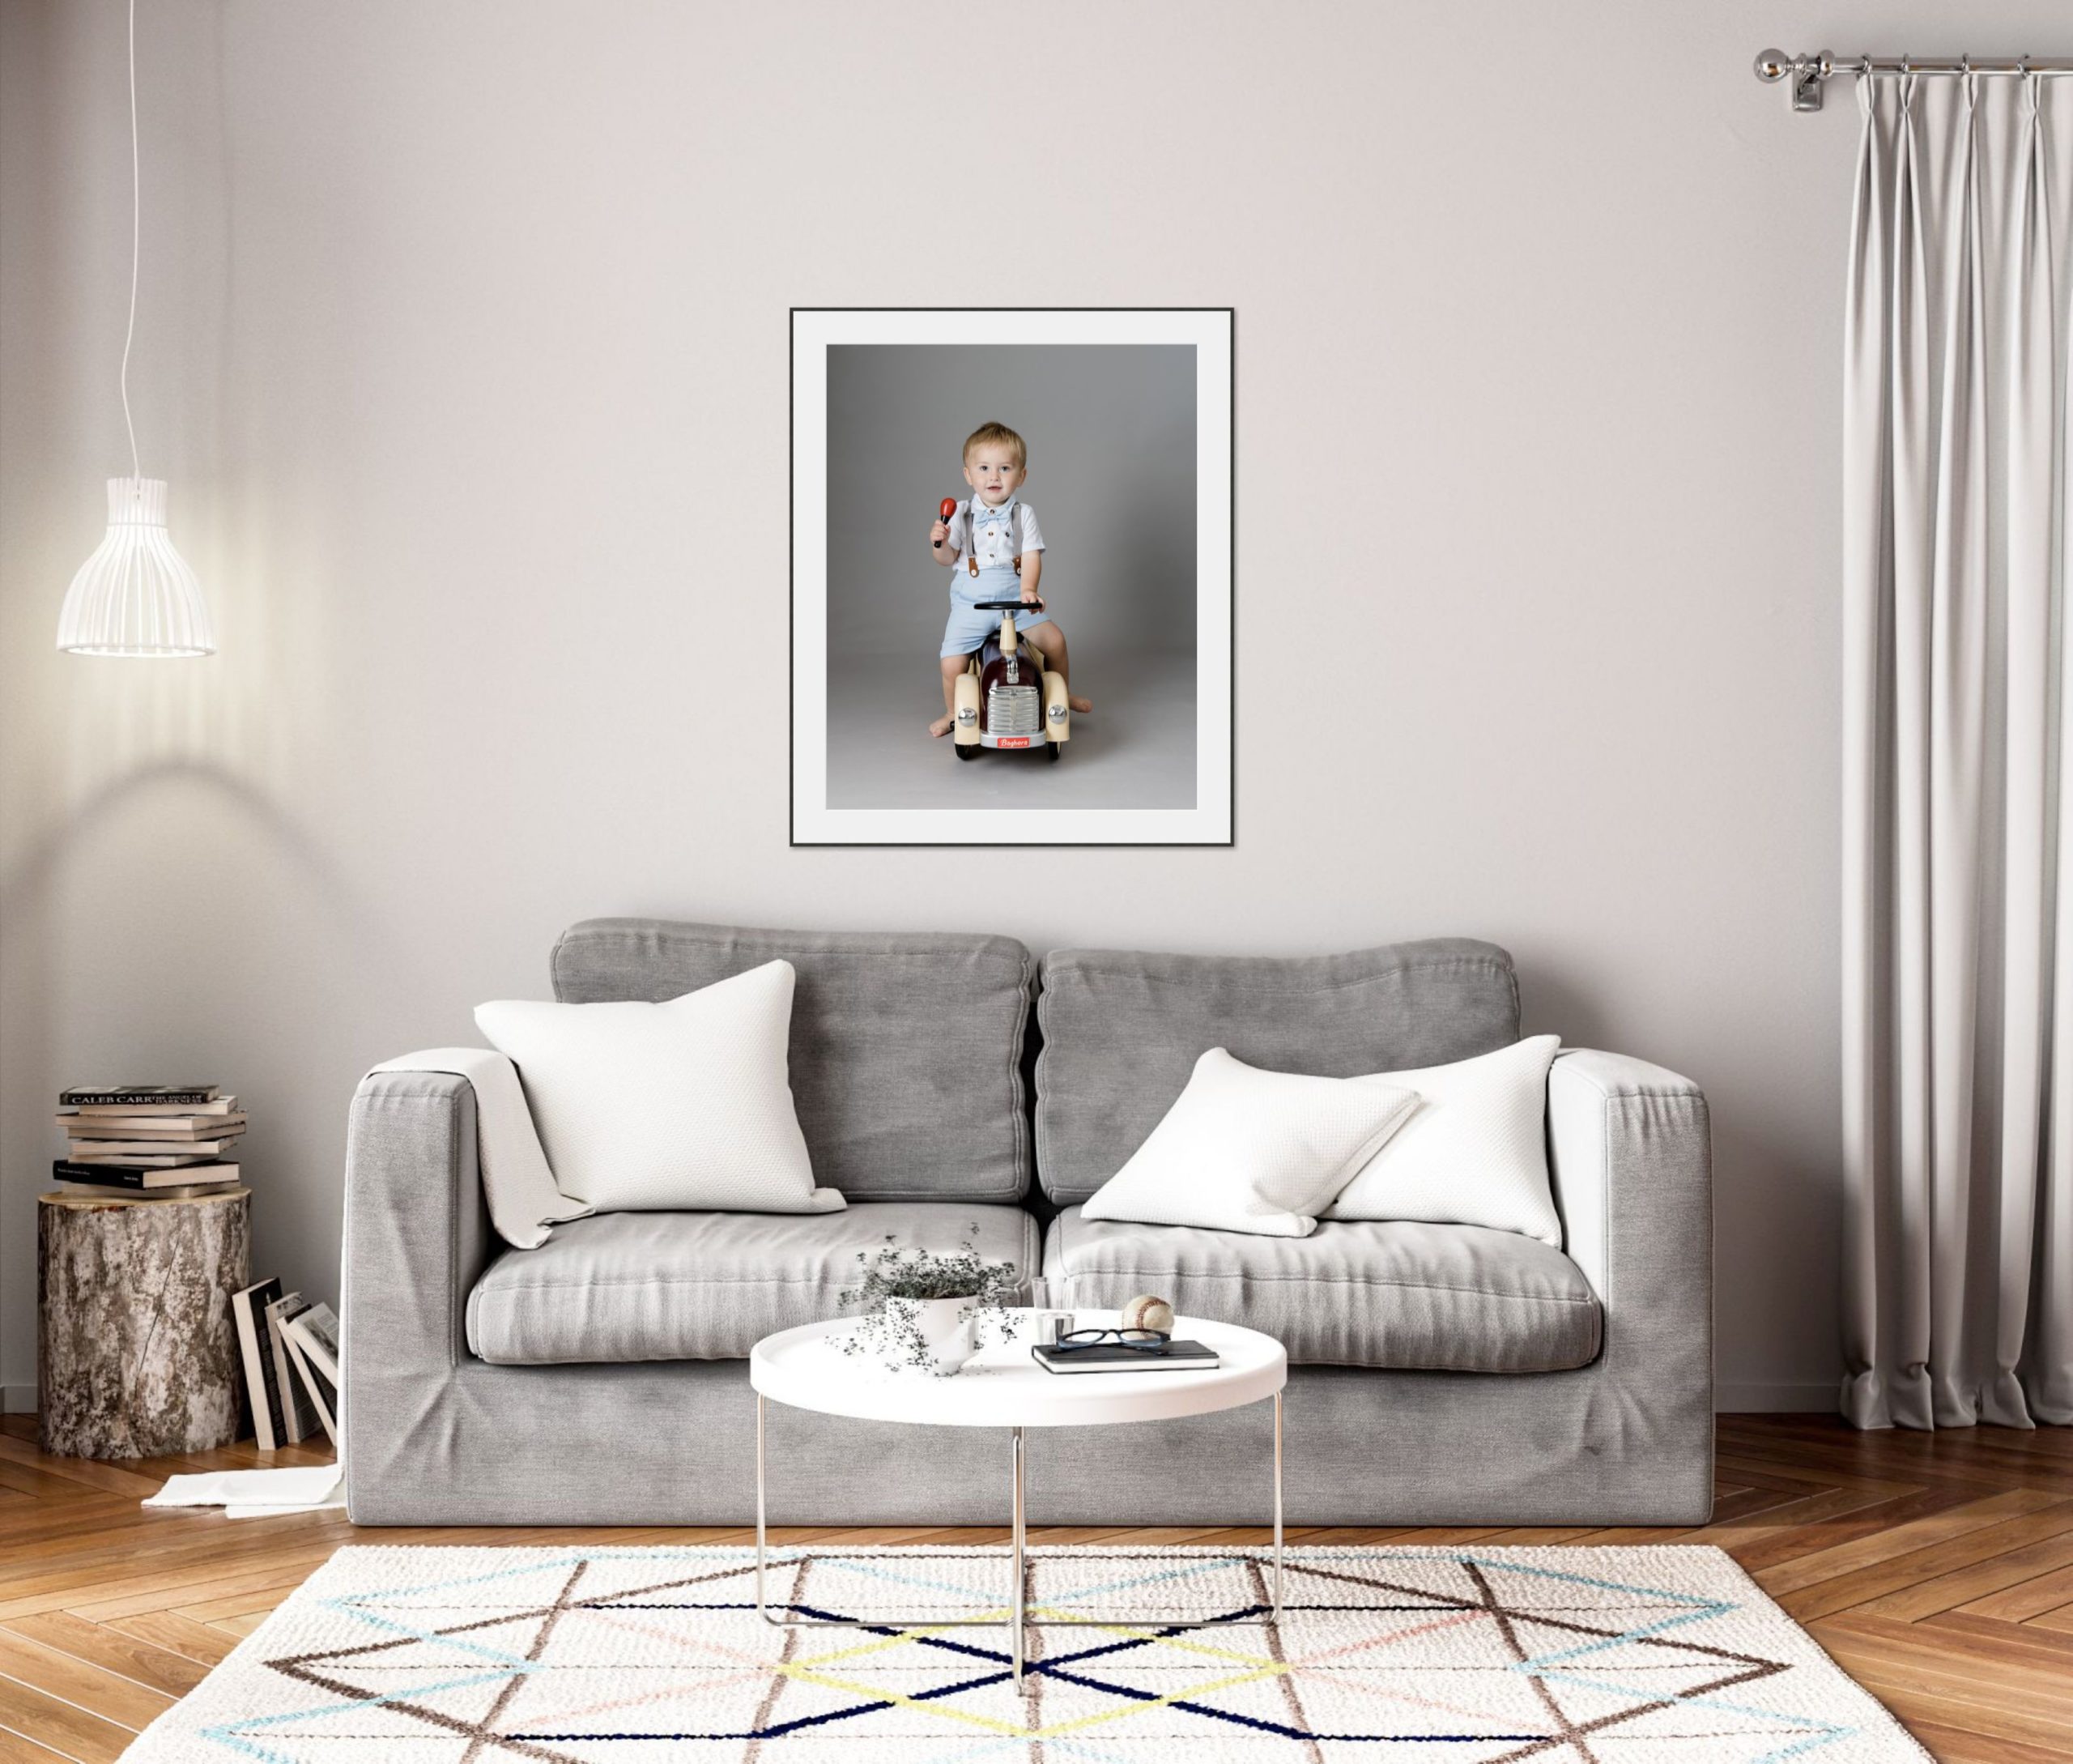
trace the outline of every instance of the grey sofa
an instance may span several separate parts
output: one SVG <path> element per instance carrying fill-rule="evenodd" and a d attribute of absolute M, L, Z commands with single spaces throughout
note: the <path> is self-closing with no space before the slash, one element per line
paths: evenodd
<path fill-rule="evenodd" d="M 343 1339 L 348 1509 L 368 1524 L 740 1524 L 753 1516 L 753 1403 L 743 1359 L 761 1334 L 833 1312 L 858 1250 L 886 1236 L 947 1247 L 975 1229 L 982 1250 L 1026 1271 L 1031 1297 L 1090 1308 L 1157 1291 L 1185 1311 L 1263 1327 L 1288 1345 L 1286 1506 L 1292 1524 L 1692 1524 L 1712 1502 L 1711 1230 L 1708 1111 L 1695 1085 L 1654 1065 L 1596 1051 L 1561 1054 L 1549 1078 L 1548 1140 L 1565 1248 L 1471 1226 L 1328 1223 L 1300 1241 L 1082 1221 L 1080 1204 L 1145 1138 L 1210 1045 L 1270 1068 L 1343 1076 L 1466 1059 L 1518 1038 L 1517 982 L 1505 951 L 1472 940 L 1434 940 L 1323 958 L 1261 959 L 1061 950 L 1042 960 L 999 936 L 788 933 L 612 918 L 573 927 L 552 952 L 554 993 L 565 1001 L 668 998 L 782 955 L 797 968 L 790 1080 L 818 1180 L 844 1190 L 849 1208 L 834 1215 L 619 1214 L 563 1224 L 540 1250 L 508 1249 L 490 1227 L 477 1171 L 473 1089 L 458 1076 L 403 1071 L 369 1076 L 352 1101 L 347 1153 Z M 1027 1444 L 1032 1523 L 1258 1523 L 1268 1511 L 1266 1409 L 1132 1429 L 1126 1450 L 1100 1430 L 1033 1430 Z M 878 1425 L 775 1408 L 769 1425 L 774 1522 L 937 1524 L 1002 1522 L 1007 1444 L 990 1431 Z"/>

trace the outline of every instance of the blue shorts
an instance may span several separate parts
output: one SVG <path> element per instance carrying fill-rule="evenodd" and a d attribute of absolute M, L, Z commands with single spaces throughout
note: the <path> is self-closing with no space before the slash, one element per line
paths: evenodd
<path fill-rule="evenodd" d="M 939 658 L 970 654 L 980 648 L 989 637 L 998 634 L 1002 614 L 998 610 L 980 611 L 974 603 L 989 600 L 1012 600 L 1019 597 L 1021 581 L 1013 569 L 988 569 L 975 578 L 960 564 L 956 580 L 950 590 L 951 610 Z M 1049 609 L 1032 607 L 1016 615 L 1018 631 L 1031 629 L 1050 619 Z"/>

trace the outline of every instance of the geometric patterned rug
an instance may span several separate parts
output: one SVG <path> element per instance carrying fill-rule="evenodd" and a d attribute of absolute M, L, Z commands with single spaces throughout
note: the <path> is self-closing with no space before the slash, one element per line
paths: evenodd
<path fill-rule="evenodd" d="M 1722 1552 L 1709 1548 L 1290 1548 L 1279 1627 L 1175 1630 L 1173 1618 L 1264 1613 L 1269 1597 L 1262 1550 L 1048 1546 L 1029 1553 L 1030 1611 L 1114 1613 L 1113 1626 L 1033 1631 L 1024 1687 L 1013 1689 L 1003 1634 L 982 1629 L 774 1630 L 755 1615 L 751 1552 L 738 1548 L 343 1548 L 125 1755 L 130 1764 L 259 1759 L 269 1764 L 481 1764 L 513 1758 L 582 1764 L 685 1758 L 756 1764 L 1375 1764 L 1820 1760 L 1820 1764 L 1884 1764 L 1927 1755 Z M 1000 1612 L 1005 1557 L 985 1548 L 803 1548 L 776 1550 L 770 1592 L 803 1616 L 946 1617 Z"/>

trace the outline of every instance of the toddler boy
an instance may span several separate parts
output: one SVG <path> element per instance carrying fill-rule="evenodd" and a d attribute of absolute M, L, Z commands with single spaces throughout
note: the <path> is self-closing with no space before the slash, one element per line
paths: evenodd
<path fill-rule="evenodd" d="M 1017 494 L 1027 475 L 1027 449 L 1022 437 L 1002 424 L 985 423 L 964 442 L 963 473 L 974 495 L 959 506 L 948 522 L 936 521 L 930 530 L 930 554 L 939 564 L 955 570 L 950 589 L 951 610 L 939 658 L 945 714 L 929 726 L 930 735 L 939 739 L 952 729 L 956 681 L 966 670 L 968 658 L 999 628 L 1000 614 L 977 611 L 977 603 L 1019 599 L 1041 622 L 1018 628 L 1018 633 L 1041 651 L 1047 667 L 1069 681 L 1066 637 L 1053 618 L 1041 609 L 1038 590 L 1045 543 L 1033 511 Z M 1076 714 L 1091 710 L 1090 701 L 1076 696 L 1069 701 Z"/>

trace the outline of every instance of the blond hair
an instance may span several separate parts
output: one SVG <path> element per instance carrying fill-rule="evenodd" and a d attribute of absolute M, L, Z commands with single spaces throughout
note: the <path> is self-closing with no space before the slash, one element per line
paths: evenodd
<path fill-rule="evenodd" d="M 962 458 L 968 462 L 975 448 L 990 445 L 1006 445 L 1012 450 L 1017 470 L 1027 469 L 1027 446 L 1022 437 L 1007 426 L 996 422 L 990 422 L 981 425 L 969 436 L 964 445 Z"/>

